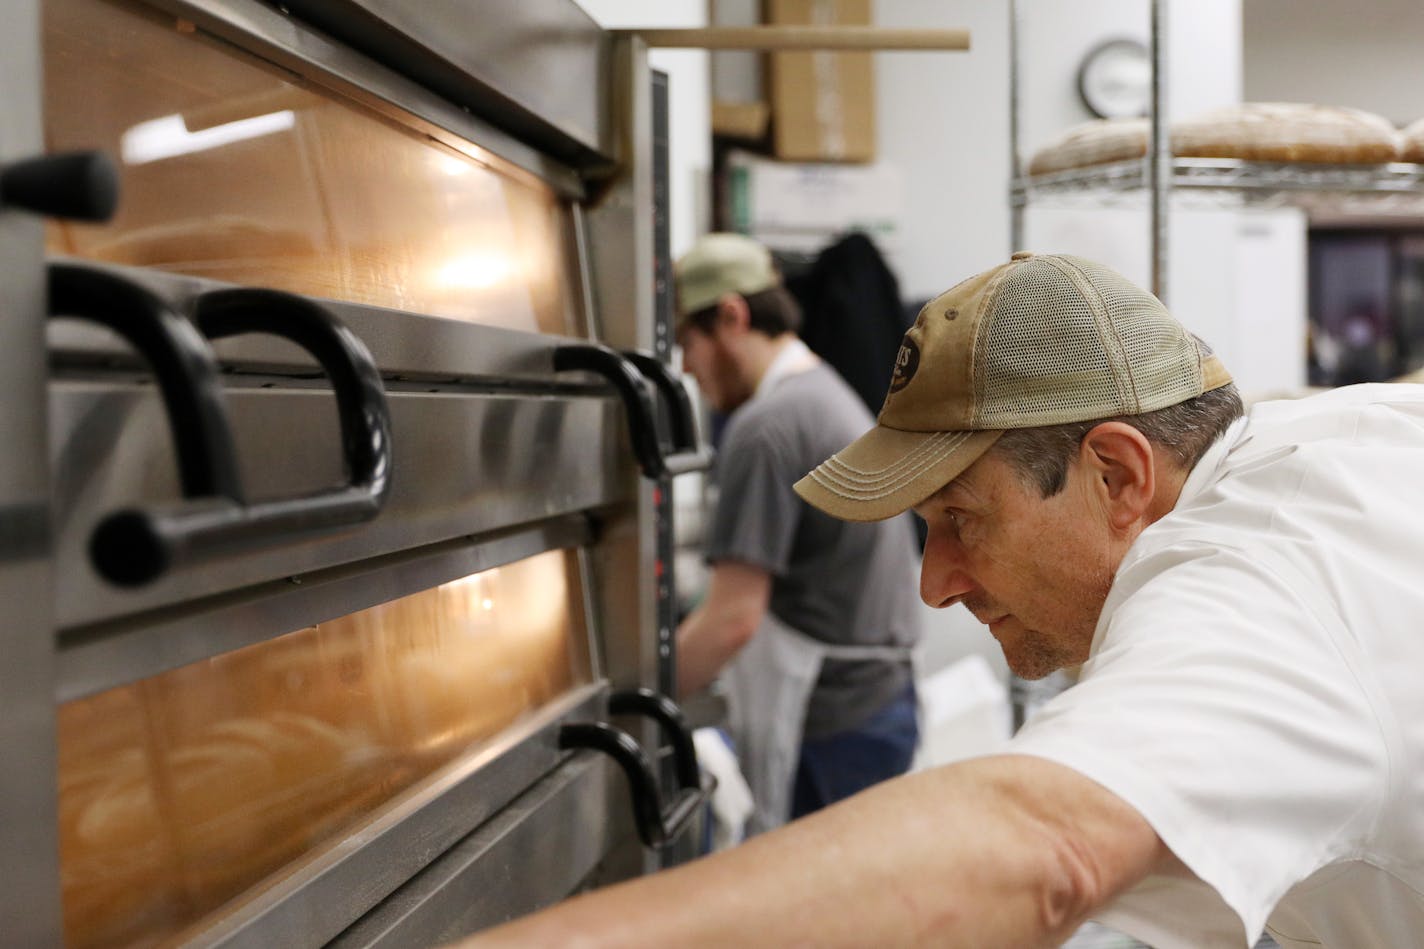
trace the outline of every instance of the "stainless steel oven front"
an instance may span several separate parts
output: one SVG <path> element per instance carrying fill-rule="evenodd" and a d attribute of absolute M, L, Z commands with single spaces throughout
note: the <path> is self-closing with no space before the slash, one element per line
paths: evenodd
<path fill-rule="evenodd" d="M 22 0 L 0 45 L 7 112 L 0 120 L 0 356 L 7 380 L 0 479 L 0 586 L 9 628 L 0 649 L 5 714 L 0 729 L 0 927 L 23 945 L 430 945 L 554 901 L 584 886 L 650 870 L 685 855 L 705 795 L 672 687 L 669 477 L 706 464 L 686 396 L 668 368 L 669 312 L 659 84 L 637 39 L 604 33 L 568 0 L 407 5 L 387 0 Z"/>

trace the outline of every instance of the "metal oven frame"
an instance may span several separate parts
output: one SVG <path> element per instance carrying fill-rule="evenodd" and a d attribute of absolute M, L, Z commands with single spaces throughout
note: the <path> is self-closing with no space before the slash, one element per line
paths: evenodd
<path fill-rule="evenodd" d="M 389 405 L 396 474 L 385 511 L 360 530 L 229 554 L 140 588 L 119 590 L 96 575 L 84 552 L 96 518 L 129 499 L 174 490 L 173 479 L 132 463 L 132 455 L 168 451 L 160 400 L 126 347 L 92 326 L 47 326 L 40 219 L 0 190 L 0 427 L 0 599 L 6 620 L 0 667 L 0 933 L 24 946 L 61 945 L 55 743 L 55 706 L 544 550 L 577 547 L 596 678 L 404 794 L 339 844 L 310 855 L 277 883 L 233 902 L 180 939 L 188 945 L 430 945 L 556 901 L 579 887 L 654 869 L 677 849 L 638 846 L 620 769 L 605 755 L 565 749 L 564 725 L 610 718 L 609 694 L 641 687 L 672 689 L 670 475 L 679 464 L 647 467 L 680 446 L 683 468 L 705 460 L 686 431 L 679 446 L 655 436 L 678 421 L 671 393 L 643 433 L 627 418 L 632 399 L 568 354 L 579 346 L 645 353 L 666 365 L 671 347 L 665 192 L 665 90 L 638 37 L 603 32 L 569 0 L 401 3 L 396 0 L 303 0 L 278 7 L 255 0 L 148 0 L 148 4 L 312 84 L 361 104 L 468 154 L 487 150 L 546 183 L 572 206 L 586 340 L 522 333 L 321 300 L 369 348 Z M 281 457 L 331 394 L 307 358 L 264 337 L 215 343 L 228 401 L 247 447 Z M 0 166 L 42 154 L 40 0 L 16 0 L 0 44 Z M 206 280 L 105 266 L 100 271 L 144 288 L 181 309 L 215 287 Z M 270 410 L 276 399 L 291 422 L 272 431 L 243 419 Z M 642 718 L 628 728 L 647 746 L 658 743 L 659 729 Z M 451 456 L 450 431 L 467 432 L 480 449 Z"/>

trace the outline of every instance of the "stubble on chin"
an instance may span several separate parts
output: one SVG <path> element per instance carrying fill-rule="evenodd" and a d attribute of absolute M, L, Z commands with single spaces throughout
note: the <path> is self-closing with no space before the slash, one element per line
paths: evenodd
<path fill-rule="evenodd" d="M 1087 641 L 1080 642 L 1081 636 L 1049 635 L 1037 629 L 1023 627 L 1013 639 L 1007 642 L 1002 637 L 998 641 L 1010 668 L 1017 677 L 1027 680 L 1039 680 L 1065 668 L 1079 665 L 1086 659 Z"/>
<path fill-rule="evenodd" d="M 1037 642 L 1025 642 L 1011 654 L 1005 649 L 1005 657 L 1012 671 L 1021 679 L 1033 681 L 1042 679 L 1059 670 L 1073 664 Z"/>

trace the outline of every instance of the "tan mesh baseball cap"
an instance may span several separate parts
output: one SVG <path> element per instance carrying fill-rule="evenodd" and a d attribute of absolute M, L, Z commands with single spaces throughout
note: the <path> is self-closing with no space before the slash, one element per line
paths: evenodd
<path fill-rule="evenodd" d="M 700 238 L 692 248 L 675 263 L 674 272 L 678 298 L 679 319 L 712 305 L 725 293 L 732 292 L 745 295 L 763 291 L 781 284 L 769 250 L 754 239 L 736 233 L 711 233 Z"/>
<path fill-rule="evenodd" d="M 1185 401 L 1232 381 L 1219 359 L 1171 316 L 1157 298 L 1105 266 L 1077 257 L 1019 252 L 1007 263 L 968 279 L 926 304 L 903 339 L 877 426 L 810 472 L 794 486 L 800 497 L 835 517 L 856 521 L 882 520 L 913 507 L 948 483 L 988 450 L 1005 430 L 1139 414 Z"/>

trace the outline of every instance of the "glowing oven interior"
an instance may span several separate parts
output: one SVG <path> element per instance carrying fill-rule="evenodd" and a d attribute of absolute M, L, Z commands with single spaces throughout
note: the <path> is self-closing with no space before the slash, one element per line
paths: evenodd
<path fill-rule="evenodd" d="M 121 164 L 120 206 L 115 220 L 100 226 L 60 222 L 49 225 L 46 241 L 51 252 L 529 331 L 579 335 L 569 276 L 575 263 L 569 208 L 546 185 L 473 144 L 443 144 L 416 130 L 308 85 L 297 77 L 148 7 L 109 0 L 46 0 L 44 7 L 45 132 L 49 151 L 101 148 Z"/>
<path fill-rule="evenodd" d="M 419 781 L 591 676 L 574 553 L 554 550 L 59 707 L 61 876 L 68 943 L 75 947 L 157 942 L 268 877 L 295 859 L 342 836 Z"/>

